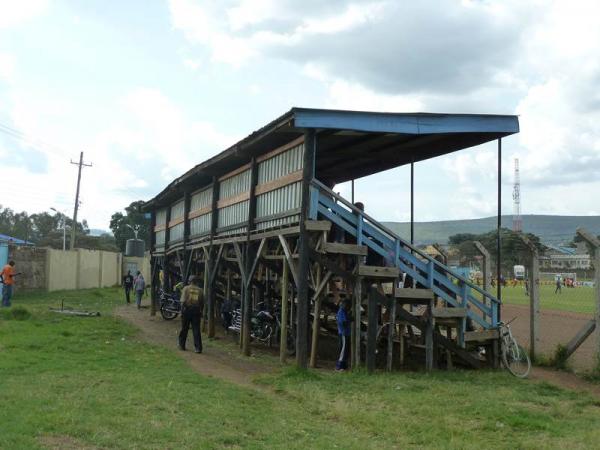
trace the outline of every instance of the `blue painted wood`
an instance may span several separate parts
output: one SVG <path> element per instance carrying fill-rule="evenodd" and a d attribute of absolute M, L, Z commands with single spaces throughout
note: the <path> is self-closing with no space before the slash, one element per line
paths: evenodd
<path fill-rule="evenodd" d="M 362 216 L 359 216 L 357 222 L 357 245 L 362 245 L 363 237 L 363 220 Z"/>
<path fill-rule="evenodd" d="M 316 220 L 318 215 L 319 192 L 315 187 L 311 185 L 309 189 L 310 196 L 309 211 L 308 217 L 312 220 Z"/>
<path fill-rule="evenodd" d="M 398 268 L 410 276 L 419 284 L 431 288 L 436 295 L 451 305 L 457 307 L 461 306 L 467 308 L 467 316 L 486 329 L 497 326 L 497 317 L 499 304 L 495 298 L 488 293 L 471 284 L 452 272 L 449 268 L 430 258 L 419 258 L 413 252 L 419 252 L 395 235 L 390 235 L 389 231 L 365 215 L 356 211 L 349 211 L 350 206 L 334 201 L 330 196 L 323 195 L 318 192 L 316 204 L 310 206 L 317 212 L 356 238 L 358 243 L 366 246 L 378 254 L 386 258 L 393 254 Z M 487 306 L 471 295 L 471 289 L 481 293 L 484 297 L 489 299 L 492 306 Z M 462 331 L 459 335 L 459 344 L 464 345 L 464 332 L 466 328 L 466 319 L 461 325 Z M 477 315 L 473 308 L 482 313 Z M 451 280 L 457 280 L 460 285 L 456 284 Z"/>
<path fill-rule="evenodd" d="M 426 134 L 457 133 L 493 133 L 497 135 L 506 135 L 520 132 L 518 116 L 500 115 L 453 114 L 397 113 L 383 113 L 348 111 L 324 110 L 314 110 L 295 108 L 293 112 L 294 116 L 294 125 L 299 128 L 312 128 L 350 130 L 369 132 L 377 132 L 396 133 L 413 135 Z M 494 140 L 497 136 L 490 136 L 488 140 Z"/>

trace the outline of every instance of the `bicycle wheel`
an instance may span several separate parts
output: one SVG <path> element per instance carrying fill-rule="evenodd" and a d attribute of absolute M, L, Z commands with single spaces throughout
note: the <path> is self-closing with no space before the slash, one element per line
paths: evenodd
<path fill-rule="evenodd" d="M 387 349 L 388 337 L 391 331 L 393 338 L 394 330 L 391 323 L 387 322 L 382 325 L 378 330 L 376 337 L 376 354 L 379 354 L 381 349 Z M 383 351 L 384 354 L 386 350 Z"/>
<path fill-rule="evenodd" d="M 521 347 L 513 340 L 504 350 L 502 357 L 503 364 L 510 373 L 516 377 L 521 378 L 526 378 L 530 372 L 531 364 L 529 357 L 525 349 Z"/>

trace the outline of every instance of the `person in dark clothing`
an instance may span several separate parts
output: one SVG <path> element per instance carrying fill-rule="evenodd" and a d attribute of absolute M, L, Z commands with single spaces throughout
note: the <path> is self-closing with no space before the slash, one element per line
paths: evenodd
<path fill-rule="evenodd" d="M 203 290 L 199 287 L 200 277 L 194 276 L 190 279 L 190 284 L 182 289 L 181 297 L 182 311 L 181 317 L 182 319 L 182 326 L 178 340 L 178 348 L 181 350 L 186 350 L 186 342 L 189 329 L 191 325 L 193 331 L 195 351 L 197 353 L 202 353 L 202 345 L 200 325 L 200 321 L 204 304 Z"/>
<path fill-rule="evenodd" d="M 127 273 L 123 278 L 123 286 L 125 291 L 126 301 L 127 304 L 130 304 L 130 294 L 133 288 L 134 278 L 129 269 Z"/>
<path fill-rule="evenodd" d="M 349 310 L 350 308 L 350 302 L 345 298 L 340 304 L 336 317 L 338 329 L 339 342 L 340 350 L 338 358 L 336 362 L 336 371 L 344 371 L 348 369 L 348 360 L 350 353 L 350 341 L 351 331 Z"/>

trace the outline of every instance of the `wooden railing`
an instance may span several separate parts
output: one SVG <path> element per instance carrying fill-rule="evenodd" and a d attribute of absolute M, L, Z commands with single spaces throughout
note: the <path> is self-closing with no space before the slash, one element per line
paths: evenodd
<path fill-rule="evenodd" d="M 467 308 L 467 316 L 484 328 L 489 329 L 497 327 L 500 301 L 492 295 L 448 267 L 407 242 L 392 231 L 357 208 L 351 203 L 328 188 L 317 180 L 311 181 L 309 217 L 316 220 L 320 216 L 332 222 L 346 232 L 355 237 L 358 245 L 365 245 L 372 251 L 384 258 L 387 264 L 395 266 L 408 275 L 419 285 L 433 290 L 436 295 L 452 306 Z"/>

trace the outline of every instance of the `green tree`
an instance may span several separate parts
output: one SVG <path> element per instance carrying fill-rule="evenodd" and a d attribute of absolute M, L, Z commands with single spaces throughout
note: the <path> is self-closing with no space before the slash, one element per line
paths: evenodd
<path fill-rule="evenodd" d="M 125 208 L 125 214 L 120 211 L 114 213 L 111 218 L 110 224 L 110 228 L 113 232 L 117 247 L 123 252 L 125 252 L 126 241 L 135 237 L 133 230 L 129 227 L 139 226 L 138 234 L 138 238 L 145 241 L 147 249 L 150 244 L 150 220 L 146 218 L 144 213 L 141 212 L 141 208 L 145 201 L 139 200 L 132 203 Z"/>

